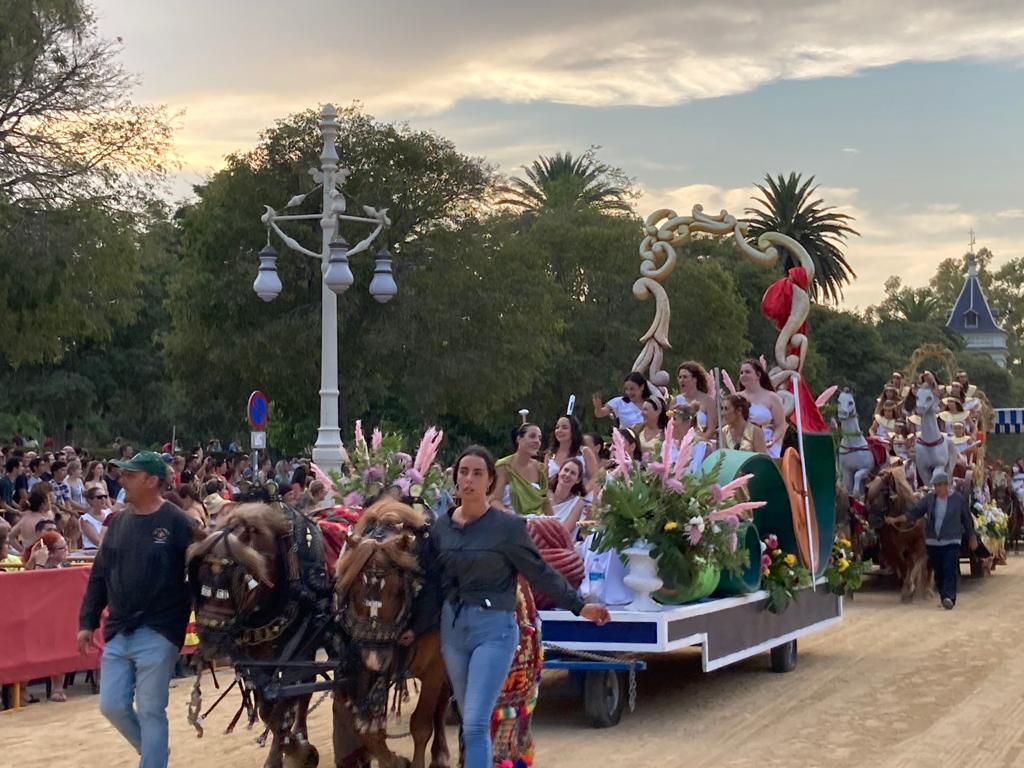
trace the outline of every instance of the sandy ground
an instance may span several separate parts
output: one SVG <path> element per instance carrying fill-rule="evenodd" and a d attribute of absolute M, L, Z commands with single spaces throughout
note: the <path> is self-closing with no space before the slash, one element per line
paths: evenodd
<path fill-rule="evenodd" d="M 841 625 L 801 641 L 798 669 L 784 676 L 770 673 L 766 655 L 716 673 L 702 674 L 698 654 L 688 652 L 652 659 L 650 669 L 640 677 L 637 709 L 613 729 L 595 730 L 586 725 L 579 702 L 558 697 L 554 688 L 546 688 L 534 724 L 538 744 L 537 767 L 590 768 L 620 765 L 758 768 L 781 766 L 864 766 L 898 768 L 945 766 L 998 768 L 1024 765 L 1024 664 L 1015 660 L 1019 634 L 1024 625 L 1024 557 L 1011 557 L 1009 565 L 984 581 L 963 580 L 959 605 L 952 613 L 943 611 L 933 602 L 902 606 L 893 590 L 875 584 L 846 603 L 846 619 Z M 97 699 L 79 684 L 66 704 L 38 703 L 16 713 L 0 713 L 0 765 L 124 768 L 137 765 L 137 758 L 98 713 Z M 206 737 L 197 741 L 185 720 L 189 681 L 175 681 L 170 705 L 172 766 L 235 768 L 258 768 L 266 755 L 254 745 L 254 734 L 241 728 L 232 736 L 219 735 L 234 708 L 226 702 L 210 718 Z M 311 716 L 311 740 L 322 749 L 321 765 L 331 766 L 329 701 Z M 411 756 L 411 742 L 398 740 L 395 749 Z"/>

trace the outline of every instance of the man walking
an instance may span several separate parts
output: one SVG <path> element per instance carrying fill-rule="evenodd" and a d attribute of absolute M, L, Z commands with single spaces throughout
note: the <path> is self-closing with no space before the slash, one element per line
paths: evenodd
<path fill-rule="evenodd" d="M 960 552 L 964 536 L 968 537 L 971 550 L 977 549 L 978 543 L 968 502 L 959 492 L 950 492 L 948 475 L 939 469 L 932 475 L 933 492 L 928 494 L 905 514 L 895 518 L 887 517 L 886 522 L 893 524 L 905 522 L 913 523 L 923 517 L 927 518 L 925 532 L 929 561 L 943 608 L 950 611 L 955 606 L 960 568 Z"/>
<path fill-rule="evenodd" d="M 88 649 L 104 608 L 110 608 L 104 631 L 105 646 L 101 663 L 100 710 L 140 755 L 140 768 L 166 768 L 168 761 L 168 724 L 166 712 L 171 677 L 183 642 L 190 609 L 190 599 L 185 582 L 185 558 L 187 546 L 200 535 L 183 511 L 161 497 L 168 469 L 158 453 L 141 452 L 130 459 L 114 462 L 121 474 L 127 505 L 111 524 L 95 559 L 80 613 L 78 647 L 83 654 Z"/>

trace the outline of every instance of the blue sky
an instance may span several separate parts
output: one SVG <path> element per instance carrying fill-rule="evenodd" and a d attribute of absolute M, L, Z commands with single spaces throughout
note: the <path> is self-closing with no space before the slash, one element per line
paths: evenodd
<path fill-rule="evenodd" d="M 462 151 L 485 156 L 509 173 L 541 153 L 600 145 L 601 158 L 624 169 L 643 190 L 640 214 L 664 205 L 684 212 L 694 204 L 740 213 L 763 173 L 797 171 L 817 176 L 825 200 L 854 215 L 863 237 L 852 241 L 847 252 L 860 277 L 847 291 L 847 305 L 864 307 L 880 299 L 885 278 L 898 273 L 910 284 L 923 284 L 941 259 L 963 254 L 971 227 L 1000 260 L 1024 256 L 1024 3 L 997 0 L 967 4 L 945 0 L 813 2 L 806 0 L 671 1 L 563 0 L 559 3 L 440 0 L 427 4 L 380 0 L 371 5 L 305 0 L 287 8 L 266 0 L 205 2 L 97 0 L 101 33 L 124 38 L 124 64 L 142 79 L 136 97 L 184 110 L 177 145 L 183 164 L 178 190 L 218 167 L 224 154 L 253 145 L 258 131 L 280 116 L 330 100 L 343 105 L 358 99 L 376 116 L 435 130 L 453 139 Z"/>

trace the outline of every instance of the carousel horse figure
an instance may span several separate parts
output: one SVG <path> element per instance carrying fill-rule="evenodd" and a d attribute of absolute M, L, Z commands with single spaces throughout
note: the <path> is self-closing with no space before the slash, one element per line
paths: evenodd
<path fill-rule="evenodd" d="M 195 600 L 196 629 L 200 639 L 200 661 L 227 655 L 238 669 L 248 662 L 288 662 L 313 661 L 318 645 L 317 616 L 324 627 L 329 619 L 326 600 L 330 587 L 322 565 L 322 549 L 317 528 L 289 507 L 267 503 L 242 503 L 226 514 L 217 531 L 191 547 L 188 553 L 188 573 Z M 263 768 L 307 768 L 318 765 L 318 751 L 308 742 L 306 720 L 311 695 L 267 701 L 258 683 L 251 690 L 243 686 L 243 707 L 249 710 L 250 727 L 258 714 L 273 739 Z M 199 714 L 201 666 L 198 665 L 189 719 L 202 736 Z M 232 730 L 242 712 L 241 708 L 228 730 Z"/>
<path fill-rule="evenodd" d="M 926 379 L 917 389 L 915 404 L 915 410 L 920 419 L 920 425 L 914 452 L 915 465 L 922 483 L 930 485 L 935 471 L 943 470 L 950 477 L 954 476 L 958 455 L 949 435 L 941 431 L 938 424 L 938 417 L 940 400 L 937 388 L 933 386 L 934 379 L 928 379 L 926 373 Z"/>
<path fill-rule="evenodd" d="M 853 393 L 845 387 L 839 394 L 837 404 L 837 417 L 840 423 L 842 435 L 837 455 L 843 486 L 848 494 L 854 498 L 862 498 L 866 480 L 880 467 L 885 465 L 887 452 L 883 443 L 874 438 L 870 441 L 862 434 Z"/>
<path fill-rule="evenodd" d="M 892 570 L 900 588 L 902 601 L 909 602 L 915 597 L 926 597 L 930 589 L 930 569 L 925 541 L 925 517 L 910 526 L 896 526 L 885 521 L 885 517 L 899 517 L 913 506 L 915 498 L 901 467 L 884 468 L 867 488 L 866 500 L 870 525 L 877 531 L 881 564 Z"/>
<path fill-rule="evenodd" d="M 340 625 L 347 644 L 347 654 L 342 666 L 348 683 L 335 693 L 334 711 L 336 760 L 338 768 L 364 768 L 373 759 L 380 768 L 425 768 L 426 747 L 432 736 L 430 768 L 448 768 L 449 753 L 444 726 L 450 691 L 441 651 L 439 627 L 419 620 L 431 610 L 418 610 L 415 601 L 425 583 L 421 557 L 428 526 L 425 514 L 397 500 L 387 497 L 366 509 L 348 537 L 347 548 L 337 563 L 336 584 Z M 387 746 L 386 724 L 389 694 L 394 688 L 395 706 L 407 697 L 406 687 L 409 677 L 420 680 L 420 697 L 410 719 L 410 731 L 415 745 L 413 761 L 396 755 Z M 340 742 L 348 737 L 348 724 L 352 722 L 366 746 L 363 754 L 355 754 Z M 416 634 L 411 645 L 406 645 L 413 630 Z"/>

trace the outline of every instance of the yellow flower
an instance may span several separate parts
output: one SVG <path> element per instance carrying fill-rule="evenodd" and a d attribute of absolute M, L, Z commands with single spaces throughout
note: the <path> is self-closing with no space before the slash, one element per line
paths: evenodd
<path fill-rule="evenodd" d="M 844 548 L 848 548 L 852 546 L 851 542 L 849 540 L 845 539 L 841 539 L 839 542 L 840 546 Z"/>
<path fill-rule="evenodd" d="M 837 567 L 839 572 L 841 573 L 848 569 L 850 564 L 848 560 L 843 558 L 838 561 Z"/>
<path fill-rule="evenodd" d="M 674 521 L 669 521 L 671 522 L 666 523 L 664 527 L 664 532 L 670 532 L 675 530 L 679 527 L 678 523 Z"/>
<path fill-rule="evenodd" d="M 790 567 L 793 567 L 797 561 L 795 555 L 789 553 L 785 558 L 785 564 Z"/>

